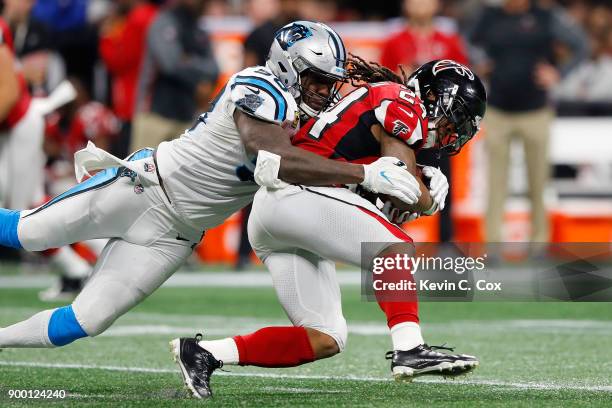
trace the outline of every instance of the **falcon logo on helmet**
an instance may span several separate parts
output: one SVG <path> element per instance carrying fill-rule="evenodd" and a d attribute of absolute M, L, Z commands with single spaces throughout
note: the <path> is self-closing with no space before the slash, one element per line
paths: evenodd
<path fill-rule="evenodd" d="M 433 66 L 432 71 L 434 76 L 441 72 L 441 71 L 453 69 L 457 74 L 468 77 L 470 80 L 474 80 L 474 75 L 470 69 L 463 65 L 456 62 L 452 60 L 440 60 Z"/>

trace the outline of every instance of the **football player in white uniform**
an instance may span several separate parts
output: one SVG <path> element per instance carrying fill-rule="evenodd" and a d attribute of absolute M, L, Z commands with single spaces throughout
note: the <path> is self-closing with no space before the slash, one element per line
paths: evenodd
<path fill-rule="evenodd" d="M 282 187 L 274 186 L 262 187 L 256 195 L 249 221 L 249 238 L 257 254 L 270 271 L 280 303 L 294 326 L 264 328 L 252 333 L 219 340 L 202 340 L 200 336 L 172 340 L 171 346 L 185 382 L 195 397 L 204 398 L 211 396 L 209 380 L 213 372 L 223 364 L 253 365 L 267 367 L 295 366 L 339 353 L 344 349 L 347 338 L 347 326 L 341 310 L 340 290 L 336 279 L 334 260 L 366 268 L 371 267 L 372 259 L 414 254 L 412 240 L 401 228 L 386 219 L 384 214 L 371 202 L 346 188 L 305 186 L 297 184 Z M 338 160 L 370 162 L 385 154 L 391 154 L 403 160 L 411 171 L 416 173 L 415 152 L 421 148 L 437 147 L 455 154 L 474 136 L 485 110 L 486 94 L 481 81 L 466 67 L 450 60 L 434 61 L 424 65 L 409 78 L 402 78 L 381 67 L 374 67 L 359 59 L 352 59 L 350 77 L 376 83 L 359 87 L 331 108 L 304 125 L 291 141 L 295 145 Z M 443 353 L 439 349 L 453 349 L 426 345 L 420 331 L 416 293 L 403 293 L 404 297 L 382 292 L 375 297 L 387 318 L 394 350 L 388 353 L 393 374 L 399 380 L 410 380 L 415 376 L 426 374 L 453 376 L 469 372 L 479 364 L 474 356 Z M 430 181 L 414 209 L 429 215 L 443 208 L 449 184 L 439 169 L 427 167 L 422 172 Z M 411 279 L 409 270 L 391 272 L 404 279 Z M 394 222 L 404 215 L 388 218 Z"/>
<path fill-rule="evenodd" d="M 99 335 L 117 319 L 149 295 L 182 265 L 206 229 L 216 226 L 237 210 L 251 202 L 258 187 L 252 178 L 264 185 L 279 185 L 285 182 L 318 185 L 358 183 L 368 190 L 398 197 L 408 203 L 415 203 L 420 193 L 414 177 L 396 165 L 397 159 L 383 158 L 368 165 L 345 163 L 327 159 L 292 146 L 286 131 L 279 125 L 288 122 L 296 127 L 300 109 L 319 111 L 336 95 L 336 82 L 344 79 L 345 49 L 339 36 L 324 24 L 301 21 L 290 24 L 279 31 L 273 46 L 285 54 L 288 65 L 271 59 L 265 67 L 248 68 L 232 76 L 208 112 L 202 115 L 179 139 L 160 144 L 156 150 L 144 149 L 134 153 L 124 161 L 92 145 L 75 154 L 75 169 L 79 180 L 91 170 L 100 170 L 97 174 L 34 210 L 14 211 L 0 209 L 0 245 L 37 251 L 95 238 L 110 238 L 96 265 L 90 280 L 71 305 L 43 311 L 26 320 L 0 330 L 0 347 L 53 347 L 66 345 L 79 338 Z"/>

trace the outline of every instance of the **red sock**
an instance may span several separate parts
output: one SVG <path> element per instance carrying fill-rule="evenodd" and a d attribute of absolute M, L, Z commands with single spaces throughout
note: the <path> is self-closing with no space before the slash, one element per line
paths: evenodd
<path fill-rule="evenodd" d="M 405 322 L 412 322 L 419 323 L 418 310 L 418 301 L 410 302 L 392 302 L 378 301 L 378 304 L 385 314 L 387 318 L 388 327 L 391 328 L 397 324 Z"/>
<path fill-rule="evenodd" d="M 266 327 L 247 335 L 234 337 L 239 353 L 239 365 L 251 365 L 265 367 L 291 367 L 314 361 L 315 357 L 306 331 L 303 327 Z"/>
<path fill-rule="evenodd" d="M 386 316 L 388 327 L 391 328 L 399 323 L 410 322 L 419 323 L 418 312 L 418 300 L 416 291 L 406 291 L 402 292 L 398 291 L 382 290 L 380 291 L 375 291 L 375 296 L 380 307 Z M 414 282 L 414 278 L 409 269 L 394 269 L 392 268 L 385 271 L 380 277 L 388 282 L 399 282 L 403 280 Z M 387 255 L 391 258 L 396 254 Z M 374 279 L 378 279 L 375 275 Z"/>

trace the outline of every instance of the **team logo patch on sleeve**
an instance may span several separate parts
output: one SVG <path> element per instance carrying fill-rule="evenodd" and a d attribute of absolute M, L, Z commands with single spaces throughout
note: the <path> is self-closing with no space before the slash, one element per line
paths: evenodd
<path fill-rule="evenodd" d="M 237 106 L 249 112 L 254 112 L 263 104 L 264 100 L 261 96 L 254 94 L 247 94 L 246 96 L 238 100 L 236 103 Z"/>
<path fill-rule="evenodd" d="M 400 137 L 407 134 L 408 133 L 410 129 L 405 123 L 398 119 L 396 119 L 393 123 L 393 125 L 392 134 L 397 137 Z"/>

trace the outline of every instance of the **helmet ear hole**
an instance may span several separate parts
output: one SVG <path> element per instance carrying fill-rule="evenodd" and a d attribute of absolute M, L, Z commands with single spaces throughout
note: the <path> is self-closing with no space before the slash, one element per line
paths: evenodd
<path fill-rule="evenodd" d="M 283 73 L 287 73 L 288 72 L 287 70 L 281 62 L 278 62 L 279 67 Z"/>

